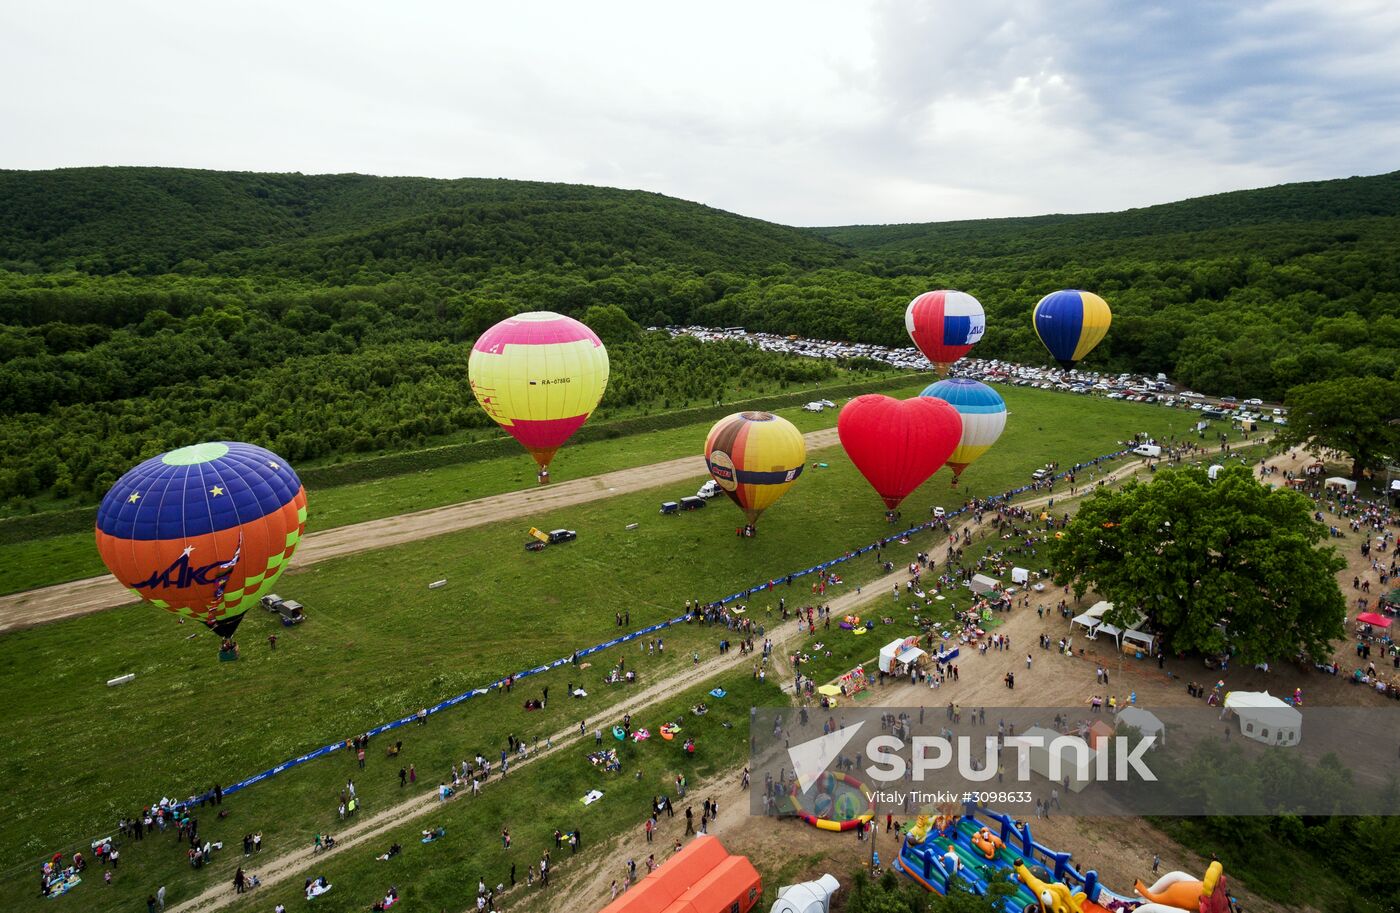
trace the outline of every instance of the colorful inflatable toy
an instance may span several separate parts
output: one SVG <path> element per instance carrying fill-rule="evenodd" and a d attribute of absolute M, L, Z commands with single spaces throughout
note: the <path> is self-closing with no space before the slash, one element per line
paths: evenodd
<path fill-rule="evenodd" d="M 1165 873 L 1150 888 L 1144 886 L 1140 880 L 1134 883 L 1134 892 L 1149 902 L 1136 908 L 1144 913 L 1154 913 L 1151 907 L 1158 906 L 1200 913 L 1215 913 L 1217 896 L 1223 901 L 1223 909 L 1228 909 L 1228 902 L 1223 900 L 1225 894 L 1224 887 L 1223 866 L 1217 861 L 1213 861 L 1208 868 L 1204 879 L 1199 880 L 1184 872 L 1176 871 Z"/>
<path fill-rule="evenodd" d="M 665 740 L 669 741 L 673 740 L 675 734 L 682 730 L 678 724 L 672 723 L 664 723 L 659 728 L 660 736 Z"/>
<path fill-rule="evenodd" d="M 872 820 L 875 812 L 873 792 L 860 780 L 843 772 L 827 772 L 811 790 L 816 794 L 810 798 L 810 808 L 804 808 L 804 796 L 796 784 L 792 787 L 790 798 L 795 814 L 809 825 L 828 831 L 845 831 L 855 828 L 858 822 Z"/>
<path fill-rule="evenodd" d="M 641 728 L 634 731 L 631 735 L 632 740 L 637 744 L 650 738 L 650 731 L 644 728 Z"/>
<path fill-rule="evenodd" d="M 988 828 L 984 827 L 969 837 L 971 843 L 985 855 L 988 860 L 995 858 L 997 851 L 1005 847 L 1001 839 L 993 834 Z"/>
<path fill-rule="evenodd" d="M 1015 875 L 1032 893 L 1038 899 L 1040 913 L 1083 913 L 1083 906 L 1088 894 L 1081 892 L 1071 892 L 1070 887 L 1063 883 L 1048 883 L 1035 876 L 1028 868 L 1023 860 L 1019 859 L 1014 864 Z"/>
<path fill-rule="evenodd" d="M 613 736 L 619 741 L 624 741 L 626 738 L 626 732 L 623 727 L 619 725 L 615 725 L 612 729 Z"/>

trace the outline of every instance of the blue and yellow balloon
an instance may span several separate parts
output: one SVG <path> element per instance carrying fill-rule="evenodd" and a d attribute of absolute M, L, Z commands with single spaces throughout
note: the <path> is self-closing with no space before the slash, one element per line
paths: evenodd
<path fill-rule="evenodd" d="M 1047 295 L 1038 302 L 1033 311 L 1033 324 L 1038 336 L 1052 356 L 1063 368 L 1070 369 L 1105 338 L 1111 322 L 1111 312 L 1107 303 L 1096 294 L 1079 290 L 1061 290 Z"/>

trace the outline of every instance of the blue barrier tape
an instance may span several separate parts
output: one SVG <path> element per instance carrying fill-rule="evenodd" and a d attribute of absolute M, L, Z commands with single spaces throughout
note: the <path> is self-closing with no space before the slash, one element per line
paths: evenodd
<path fill-rule="evenodd" d="M 685 622 L 690 616 L 682 615 L 646 627 L 533 668 L 516 673 L 508 678 L 517 680 L 571 663 L 575 660 Z M 776 587 L 779 583 L 820 572 L 878 548 L 872 544 L 818 565 L 755 585 L 741 592 L 729 595 L 709 605 L 721 606 Z M 242 780 L 222 790 L 224 796 L 236 793 L 272 776 L 345 748 L 345 741 L 340 741 L 309 752 Z M 489 684 L 444 700 L 426 710 L 429 716 L 473 698 L 504 687 L 507 679 L 503 678 Z M 410 715 L 372 728 L 367 734 L 372 737 L 391 731 L 414 722 L 417 715 Z M 1052 480 L 1059 481 L 1070 473 L 1129 453 L 1130 449 L 1124 449 L 1076 466 L 1074 470 L 1066 470 L 1052 476 Z M 1015 496 L 1034 489 L 1029 484 L 986 499 L 985 504 L 990 505 L 1009 501 Z M 932 522 L 911 527 L 888 538 L 899 538 L 930 529 Z M 967 512 L 969 508 L 965 506 L 946 515 L 944 519 L 951 519 Z M 180 802 L 173 807 L 187 808 L 191 802 Z"/>

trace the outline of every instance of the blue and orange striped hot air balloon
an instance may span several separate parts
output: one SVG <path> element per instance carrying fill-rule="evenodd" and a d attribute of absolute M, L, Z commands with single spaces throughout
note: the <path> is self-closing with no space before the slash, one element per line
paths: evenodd
<path fill-rule="evenodd" d="M 296 473 L 277 455 L 256 445 L 234 442 L 212 442 L 181 448 L 145 461 L 123 475 L 104 497 L 97 512 L 96 533 L 97 549 L 110 572 L 136 596 L 171 612 L 200 621 L 224 636 L 232 635 L 242 617 L 274 585 L 301 540 L 307 517 L 307 495 Z"/>
<path fill-rule="evenodd" d="M 1099 295 L 1079 290 L 1062 290 L 1047 295 L 1038 302 L 1033 311 L 1033 324 L 1037 334 L 1054 359 L 1064 368 L 1070 369 L 1104 339 L 1111 323 L 1111 312 L 1107 303 Z"/>
<path fill-rule="evenodd" d="M 602 398 L 610 372 L 606 348 L 594 332 L 577 320 L 553 312 L 528 312 L 498 322 L 478 338 L 469 357 L 468 373 L 472 391 L 487 414 L 523 445 L 540 466 L 540 481 L 547 481 L 549 464 L 560 446 L 587 420 Z"/>

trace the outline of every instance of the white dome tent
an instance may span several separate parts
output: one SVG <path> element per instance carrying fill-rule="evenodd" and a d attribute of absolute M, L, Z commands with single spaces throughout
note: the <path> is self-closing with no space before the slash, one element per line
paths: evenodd
<path fill-rule="evenodd" d="M 831 897 L 840 886 L 839 881 L 831 874 L 824 874 L 820 879 L 788 886 L 780 888 L 777 899 L 771 908 L 770 913 L 829 913 Z"/>

